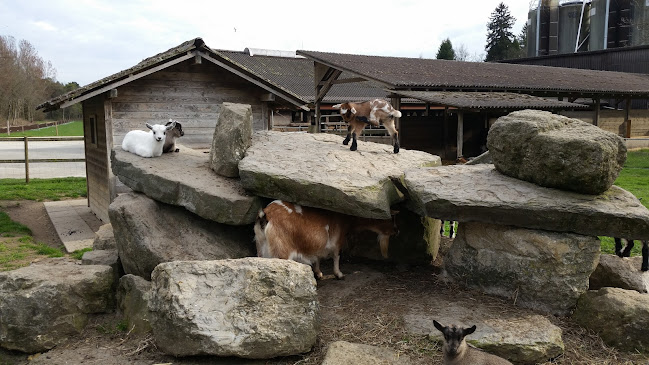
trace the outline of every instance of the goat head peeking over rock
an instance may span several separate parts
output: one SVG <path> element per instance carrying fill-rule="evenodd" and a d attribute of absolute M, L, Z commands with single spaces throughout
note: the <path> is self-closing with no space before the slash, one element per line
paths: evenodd
<path fill-rule="evenodd" d="M 163 148 L 167 132 L 175 127 L 175 121 L 168 125 L 152 124 L 146 123 L 146 127 L 150 129 L 150 131 L 134 130 L 127 133 L 124 138 L 122 144 L 122 149 L 129 152 L 136 154 L 143 157 L 157 157 L 162 155 Z"/>
<path fill-rule="evenodd" d="M 391 235 L 398 233 L 394 218 L 382 220 L 356 217 L 316 208 L 306 207 L 276 199 L 259 212 L 254 228 L 258 257 L 288 259 L 313 266 L 314 275 L 319 279 L 323 277 L 319 267 L 319 260 L 333 255 L 334 273 L 337 279 L 343 279 L 344 275 L 339 271 L 339 254 L 346 241 L 346 237 L 349 233 L 368 230 L 377 233 L 382 255 L 387 259 L 389 240 Z"/>
<path fill-rule="evenodd" d="M 394 153 L 399 153 L 399 148 L 398 133 L 395 126 L 394 118 L 400 118 L 403 114 L 399 111 L 394 109 L 390 103 L 385 100 L 379 99 L 358 103 L 345 103 L 334 105 L 333 109 L 339 109 L 342 117 L 345 122 L 349 124 L 348 129 L 348 133 L 342 144 L 347 145 L 352 138 L 351 152 L 357 150 L 357 138 L 367 124 L 377 126 L 382 123 L 392 138 Z"/>
<path fill-rule="evenodd" d="M 179 152 L 179 150 L 175 144 L 177 138 L 184 136 L 184 132 L 182 129 L 182 125 L 178 122 L 171 119 L 164 125 L 167 126 L 173 124 L 176 126 L 168 132 L 166 136 L 163 148 L 163 153 L 175 152 Z"/>
<path fill-rule="evenodd" d="M 465 337 L 477 330 L 475 325 L 469 328 L 463 328 L 455 325 L 445 326 L 434 320 L 433 325 L 444 335 L 444 343 L 442 348 L 444 356 L 444 364 L 449 365 L 513 365 L 509 361 L 495 355 L 490 354 L 466 344 Z"/>

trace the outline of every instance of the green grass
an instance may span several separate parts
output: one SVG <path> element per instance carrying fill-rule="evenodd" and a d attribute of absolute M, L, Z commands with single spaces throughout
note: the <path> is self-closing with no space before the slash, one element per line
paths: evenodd
<path fill-rule="evenodd" d="M 87 252 L 94 250 L 90 247 L 88 247 L 80 250 L 77 250 L 71 253 L 70 256 L 78 260 L 81 260 L 84 253 Z"/>
<path fill-rule="evenodd" d="M 31 236 L 25 236 L 18 238 L 4 238 L 0 243 L 0 271 L 4 271 L 13 270 L 28 265 L 34 260 L 44 257 L 63 257 L 64 253 L 58 249 L 50 247 L 42 243 L 36 243 Z M 6 232 L 0 232 L 1 235 Z"/>
<path fill-rule="evenodd" d="M 28 227 L 16 222 L 12 221 L 8 215 L 4 212 L 0 211 L 0 237 L 13 237 L 27 235 L 31 235 L 32 233 Z"/>
<path fill-rule="evenodd" d="M 10 136 L 5 133 L 0 133 L 0 137 L 21 137 L 23 136 L 36 137 L 57 136 L 57 131 L 55 126 L 51 126 L 35 130 L 31 130 L 23 132 L 12 132 Z M 75 121 L 69 123 L 63 124 L 58 126 L 58 136 L 83 136 L 83 125 L 81 121 Z"/>
<path fill-rule="evenodd" d="M 86 178 L 76 177 L 68 177 L 66 178 L 38 179 L 31 179 L 28 185 L 23 179 L 0 179 L 0 200 L 27 200 L 42 201 L 44 200 L 57 201 L 64 198 L 72 198 L 87 197 L 87 193 Z"/>
<path fill-rule="evenodd" d="M 627 160 L 624 166 L 614 184 L 619 186 L 635 195 L 645 207 L 649 208 L 649 149 L 644 149 L 640 150 L 627 152 Z M 601 251 L 604 253 L 614 254 L 615 243 L 613 238 L 609 237 L 599 237 L 601 242 Z M 636 243 L 631 252 L 631 256 L 641 255 L 641 249 L 642 245 Z"/>

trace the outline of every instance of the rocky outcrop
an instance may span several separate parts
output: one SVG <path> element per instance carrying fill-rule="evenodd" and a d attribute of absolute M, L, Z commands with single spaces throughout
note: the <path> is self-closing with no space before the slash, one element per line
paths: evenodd
<path fill-rule="evenodd" d="M 245 152 L 250 146 L 252 142 L 252 109 L 250 105 L 230 103 L 222 103 L 211 146 L 209 159 L 210 163 L 210 168 L 219 175 L 227 177 L 239 177 L 239 171 L 238 166 L 239 162 L 244 156 Z"/>
<path fill-rule="evenodd" d="M 246 257 L 254 254 L 253 231 L 251 226 L 231 226 L 217 223 L 203 219 L 182 208 L 157 202 L 139 193 L 129 193 L 118 196 L 109 207 L 109 215 L 115 234 L 117 248 L 125 272 L 149 279 L 152 271 L 159 263 L 182 260 L 209 260 Z"/>
<path fill-rule="evenodd" d="M 564 352 L 564 344 L 562 340 L 562 330 L 551 322 L 545 317 L 534 313 L 521 310 L 504 310 L 500 307 L 486 305 L 477 300 L 468 301 L 456 298 L 431 298 L 430 305 L 431 309 L 419 310 L 413 308 L 410 313 L 405 316 L 404 320 L 408 332 L 417 335 L 428 335 L 431 339 L 440 343 L 443 341 L 443 335 L 433 326 L 433 320 L 437 320 L 446 325 L 454 324 L 466 327 L 476 325 L 477 330 L 466 338 L 467 342 L 476 347 L 519 364 L 528 364 L 543 363 L 560 355 Z"/>
<path fill-rule="evenodd" d="M 280 199 L 307 206 L 316 207 L 361 217 L 383 219 L 390 218 L 390 207 L 405 199 L 391 180 L 401 178 L 405 169 L 423 166 L 438 166 L 442 164 L 439 157 L 418 151 L 401 150 L 399 154 L 392 153 L 390 145 L 360 142 L 359 151 L 352 152 L 342 144 L 342 137 L 336 135 L 277 132 L 258 132 L 253 135 L 253 145 L 247 150 L 246 155 L 239 165 L 242 187 L 258 195 L 274 199 Z"/>
<path fill-rule="evenodd" d="M 95 239 L 93 242 L 93 250 L 112 250 L 116 249 L 115 240 L 113 230 L 111 224 L 103 224 L 98 230 L 95 234 Z"/>
<path fill-rule="evenodd" d="M 649 292 L 649 272 L 644 272 L 640 271 L 641 264 L 642 260 L 641 256 L 637 256 L 628 258 L 621 258 L 615 255 L 609 254 L 602 254 L 597 267 L 590 277 L 589 282 L 589 290 L 597 290 L 606 287 L 613 287 L 630 290 L 635 290 L 641 293 L 645 293 Z"/>
<path fill-rule="evenodd" d="M 246 258 L 237 260 L 193 261 L 163 263 L 156 268 L 152 276 L 152 290 L 149 305 L 152 315 L 152 327 L 157 347 L 166 353 L 176 356 L 204 355 L 231 356 L 246 358 L 270 358 L 307 352 L 315 344 L 318 308 L 315 279 L 310 267 L 289 260 Z"/>
<path fill-rule="evenodd" d="M 127 323 L 129 333 L 142 334 L 151 332 L 151 326 L 150 313 L 148 307 L 150 296 L 151 282 L 137 276 L 129 274 L 120 277 L 117 293 L 117 304 L 119 309 Z"/>
<path fill-rule="evenodd" d="M 649 210 L 641 204 L 634 195 L 615 185 L 601 195 L 587 195 L 547 188 L 506 176 L 496 171 L 492 164 L 471 166 L 460 165 L 408 170 L 405 175 L 405 183 L 411 199 L 411 208 L 419 214 L 441 219 L 481 222 L 560 232 L 572 232 L 589 236 L 634 237 L 638 239 L 649 239 Z"/>
<path fill-rule="evenodd" d="M 257 213 L 261 206 L 260 198 L 248 194 L 241 185 L 239 180 L 223 177 L 216 174 L 209 168 L 209 155 L 183 146 L 180 153 L 168 153 L 156 158 L 143 158 L 115 147 L 111 155 L 111 160 L 113 172 L 125 185 L 135 191 L 145 193 L 148 197 L 164 203 L 181 206 L 203 218 L 226 224 L 237 225 L 244 225 L 253 223 Z"/>
<path fill-rule="evenodd" d="M 445 269 L 448 275 L 458 282 L 481 290 L 486 293 L 513 299 L 517 305 L 559 315 L 567 315 L 574 307 L 581 294 L 588 290 L 588 280 L 597 265 L 600 253 L 600 242 L 596 237 L 477 223 L 463 222 L 454 243 L 445 259 Z"/>
<path fill-rule="evenodd" d="M 30 353 L 45 351 L 65 342 L 71 337 L 80 333 L 87 323 L 89 314 L 109 312 L 113 310 L 115 304 L 113 280 L 113 271 L 109 266 L 97 265 L 80 265 L 74 260 L 61 258 L 45 260 L 37 264 L 15 270 L 0 273 L 0 347 Z"/>
<path fill-rule="evenodd" d="M 600 194 L 608 190 L 613 184 L 626 160 L 626 148 L 623 140 L 618 136 L 588 123 L 543 111 L 525 110 L 514 112 L 499 118 L 489 130 L 487 145 L 496 169 L 506 175 L 547 187 L 573 191 L 586 194 Z"/>
<path fill-rule="evenodd" d="M 411 363 L 409 358 L 394 351 L 389 349 L 368 345 L 352 343 L 344 341 L 335 341 L 329 345 L 324 359 L 321 365 L 348 365 L 352 364 L 357 365 L 392 365 L 406 365 Z"/>
<path fill-rule="evenodd" d="M 596 291 L 589 291 L 581 297 L 572 318 L 580 325 L 590 330 L 596 331 L 605 343 L 622 350 L 634 352 L 645 352 L 649 351 L 649 309 L 649 295 L 640 293 L 636 291 L 617 288 L 603 288 Z"/>

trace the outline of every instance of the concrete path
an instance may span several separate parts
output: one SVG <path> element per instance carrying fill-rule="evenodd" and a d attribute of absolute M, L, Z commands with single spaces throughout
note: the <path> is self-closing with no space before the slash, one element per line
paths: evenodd
<path fill-rule="evenodd" d="M 88 206 L 87 199 L 79 199 L 77 200 L 70 200 L 50 202 L 43 202 L 46 210 L 56 230 L 68 253 L 92 246 L 95 237 L 95 233 L 81 217 L 83 214 L 92 214 Z"/>

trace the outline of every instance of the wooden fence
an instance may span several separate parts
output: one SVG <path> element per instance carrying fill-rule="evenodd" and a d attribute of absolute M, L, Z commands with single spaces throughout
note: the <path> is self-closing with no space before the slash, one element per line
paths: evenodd
<path fill-rule="evenodd" d="M 44 163 L 67 162 L 85 162 L 85 158 L 63 159 L 52 158 L 42 159 L 29 159 L 29 142 L 50 141 L 84 141 L 84 136 L 68 137 L 29 137 L 25 136 L 23 137 L 0 137 L 0 142 L 6 142 L 11 141 L 15 142 L 20 141 L 24 141 L 24 159 L 0 159 L 0 163 L 24 163 L 25 167 L 25 177 L 26 183 L 29 183 L 29 163 Z"/>

